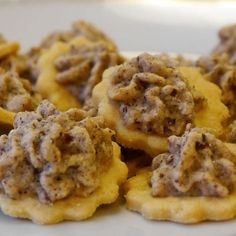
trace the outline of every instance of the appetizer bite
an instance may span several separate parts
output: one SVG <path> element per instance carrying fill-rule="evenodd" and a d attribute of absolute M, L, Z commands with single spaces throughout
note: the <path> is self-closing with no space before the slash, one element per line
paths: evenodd
<path fill-rule="evenodd" d="M 119 185 L 126 180 L 127 174 L 127 167 L 120 159 L 120 149 L 118 145 L 112 141 L 113 131 L 105 127 L 105 123 L 101 117 L 91 117 L 87 116 L 86 112 L 75 108 L 64 112 L 60 112 L 48 101 L 44 100 L 39 105 L 36 111 L 28 112 L 20 112 L 15 116 L 14 123 L 14 129 L 7 135 L 0 135 L 0 207 L 5 214 L 15 217 L 31 219 L 34 222 L 42 224 L 50 224 L 57 223 L 64 220 L 82 220 L 92 216 L 99 205 L 113 203 L 117 198 L 119 194 Z"/>
<path fill-rule="evenodd" d="M 144 53 L 118 66 L 112 67 L 104 72 L 102 81 L 93 89 L 93 101 L 98 107 L 98 114 L 103 116 L 109 127 L 116 131 L 116 140 L 124 147 L 143 150 L 152 157 L 167 150 L 167 137 L 174 135 L 179 135 L 183 134 L 187 124 L 191 123 L 197 127 L 206 127 L 215 129 L 218 134 L 222 131 L 222 122 L 228 118 L 228 110 L 220 100 L 221 96 L 220 89 L 212 83 L 204 80 L 197 68 L 175 66 L 167 60 L 163 60 L 162 57 L 154 56 Z"/>
<path fill-rule="evenodd" d="M 195 223 L 206 220 L 224 220 L 233 218 L 236 214 L 236 145 L 224 143 L 208 130 L 201 128 L 192 128 L 188 126 L 186 132 L 181 136 L 177 136 L 173 135 L 168 138 L 168 152 L 160 154 L 153 159 L 152 165 L 152 169 L 143 169 L 140 173 L 128 180 L 125 186 L 126 192 L 126 199 L 128 209 L 141 213 L 144 217 L 154 220 L 168 220 L 183 223 Z"/>

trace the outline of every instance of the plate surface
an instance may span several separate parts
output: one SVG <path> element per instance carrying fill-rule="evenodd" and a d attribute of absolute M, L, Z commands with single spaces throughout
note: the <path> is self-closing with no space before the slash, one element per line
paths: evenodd
<path fill-rule="evenodd" d="M 8 37 L 12 39 L 16 39 L 23 43 L 23 49 L 39 42 L 42 36 L 54 29 L 67 28 L 71 22 L 79 18 L 90 20 L 98 25 L 111 35 L 118 44 L 122 51 L 164 51 L 196 53 L 206 53 L 216 41 L 216 30 L 220 25 L 233 21 L 233 12 L 235 12 L 236 4 L 229 7 L 221 8 L 225 11 L 218 11 L 220 17 L 209 20 L 210 9 L 212 10 L 210 4 L 202 5 L 198 8 L 188 4 L 184 7 L 178 8 L 176 4 L 172 5 L 164 4 L 160 0 L 160 5 L 154 4 L 138 5 L 115 3 L 95 3 L 87 4 L 76 1 L 62 2 L 46 2 L 40 1 L 32 3 L 29 1 L 20 1 L 17 3 L 5 4 L 0 4 L 0 31 L 4 33 Z M 0 213 L 0 235 L 13 236 L 19 235 L 30 236 L 73 236 L 81 235 L 86 236 L 90 235 L 105 236 L 147 236 L 157 235 L 164 236 L 166 235 L 171 236 L 236 236 L 235 220 L 217 223 L 209 222 L 196 225 L 183 225 L 167 222 L 157 222 L 145 220 L 141 215 L 126 210 L 123 204 L 114 204 L 110 206 L 101 207 L 92 218 L 83 222 L 70 222 L 62 223 L 57 225 L 45 226 L 36 225 L 26 220 L 13 219 Z"/>

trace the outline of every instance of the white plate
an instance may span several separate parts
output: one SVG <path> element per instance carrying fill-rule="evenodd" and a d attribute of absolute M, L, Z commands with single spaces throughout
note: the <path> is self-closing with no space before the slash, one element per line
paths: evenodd
<path fill-rule="evenodd" d="M 0 31 L 4 33 L 11 39 L 17 39 L 23 43 L 23 48 L 36 44 L 45 33 L 54 29 L 67 28 L 71 22 L 79 18 L 91 20 L 99 25 L 115 39 L 120 47 L 124 51 L 166 51 L 197 53 L 203 53 L 210 49 L 213 44 L 216 40 L 216 28 L 220 25 L 232 21 L 235 14 L 236 5 L 221 7 L 217 6 L 214 12 L 218 12 L 218 17 L 209 19 L 209 14 L 216 16 L 212 12 L 212 4 L 200 4 L 200 8 L 190 5 L 181 5 L 181 9 L 173 5 L 163 4 L 135 5 L 115 3 L 89 4 L 81 4 L 77 1 L 44 3 L 36 3 L 24 2 L 16 4 L 0 4 Z M 215 223 L 213 222 L 202 223 L 197 225 L 184 225 L 168 222 L 157 222 L 145 220 L 142 216 L 136 213 L 126 210 L 124 206 L 115 204 L 112 206 L 107 206 L 99 209 L 95 215 L 89 220 L 82 222 L 69 222 L 48 226 L 42 226 L 34 224 L 30 221 L 10 218 L 0 213 L 0 236 L 15 236 L 19 235 L 30 236 L 75 236 L 79 235 L 86 236 L 90 235 L 103 236 L 153 236 L 151 235 L 170 236 L 236 236 L 235 220 Z"/>

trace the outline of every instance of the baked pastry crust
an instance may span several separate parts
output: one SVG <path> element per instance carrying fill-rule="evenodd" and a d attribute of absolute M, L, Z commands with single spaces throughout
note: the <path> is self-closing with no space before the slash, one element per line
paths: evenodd
<path fill-rule="evenodd" d="M 127 176 L 128 171 L 126 166 L 120 159 L 120 150 L 119 146 L 115 143 L 113 143 L 113 151 L 114 155 L 112 164 L 108 171 L 101 175 L 101 183 L 99 187 L 88 197 L 80 197 L 72 196 L 49 205 L 41 203 L 36 197 L 29 197 L 22 199 L 18 200 L 14 200 L 9 198 L 5 195 L 1 193 L 0 196 L 0 207 L 4 214 L 9 215 L 13 217 L 30 219 L 36 223 L 43 224 L 53 224 L 58 223 L 65 220 L 73 220 L 75 221 L 84 220 L 92 216 L 96 210 L 99 205 L 106 204 L 110 204 L 114 202 L 118 198 L 119 194 L 119 185 L 125 181 Z"/>
<path fill-rule="evenodd" d="M 151 194 L 151 188 L 148 183 L 151 173 L 150 169 L 146 168 L 141 170 L 136 176 L 131 178 L 127 181 L 125 185 L 126 199 L 126 205 L 128 209 L 139 212 L 146 218 L 153 220 L 165 220 L 188 224 L 192 223 L 196 223 L 207 220 L 211 220 L 216 221 L 230 219 L 236 216 L 236 194 L 235 192 L 223 198 L 217 197 L 174 197 L 162 197 L 164 198 L 153 197 Z M 227 147 L 234 153 L 236 159 L 236 145 L 226 143 Z"/>
<path fill-rule="evenodd" d="M 106 70 L 103 75 L 103 80 L 93 89 L 93 101 L 98 107 L 98 114 L 104 117 L 110 128 L 116 131 L 117 142 L 128 148 L 140 149 L 143 150 L 151 156 L 154 156 L 167 150 L 167 138 L 152 134 L 147 134 L 138 130 L 131 130 L 125 127 L 122 118 L 120 114 L 118 105 L 113 101 L 108 98 L 107 94 L 110 84 L 110 80 L 111 74 L 119 67 L 113 67 Z M 221 102 L 221 91 L 216 85 L 204 79 L 197 68 L 189 67 L 179 67 L 178 69 L 186 81 L 206 98 L 206 106 L 196 113 L 193 122 L 196 127 L 205 127 L 214 129 L 219 135 L 222 131 L 223 127 L 222 122 L 228 118 L 229 114 L 227 107 Z"/>

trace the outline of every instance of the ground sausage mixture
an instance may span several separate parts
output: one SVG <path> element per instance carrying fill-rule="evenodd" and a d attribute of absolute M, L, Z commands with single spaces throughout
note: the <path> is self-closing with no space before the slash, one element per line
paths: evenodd
<path fill-rule="evenodd" d="M 104 127 L 104 121 L 99 117 L 87 117 L 84 111 L 77 109 L 71 109 L 65 112 L 60 112 L 51 104 L 47 101 L 42 101 L 35 112 L 22 112 L 17 114 L 14 123 L 14 129 L 7 135 L 0 136 L 0 189 L 9 197 L 13 199 L 19 199 L 26 195 L 37 196 L 39 200 L 44 203 L 50 203 L 67 197 L 73 194 L 86 197 L 90 194 L 98 187 L 100 174 L 108 169 L 111 163 L 113 155 L 112 141 L 111 137 L 114 133 L 109 129 Z"/>
<path fill-rule="evenodd" d="M 230 64 L 229 58 L 226 54 L 222 54 L 220 55 L 216 55 L 205 57 L 200 58 L 197 62 L 197 66 L 201 67 L 205 76 L 206 79 L 218 85 L 222 90 L 222 100 L 224 103 L 229 109 L 232 117 L 236 117 L 236 66 Z"/>
<path fill-rule="evenodd" d="M 113 66 L 121 63 L 121 58 L 116 52 L 112 51 L 108 48 L 104 42 L 99 42 L 91 44 L 78 46 L 72 45 L 68 52 L 60 56 L 55 60 L 55 64 L 58 74 L 56 78 L 57 82 L 62 84 L 79 100 L 82 105 L 87 101 L 88 101 L 91 96 L 93 88 L 97 84 L 101 81 L 104 70 L 111 66 Z"/>
<path fill-rule="evenodd" d="M 213 55 L 217 55 L 226 54 L 229 58 L 230 65 L 231 64 L 236 64 L 236 24 L 234 25 L 227 26 L 222 28 L 219 32 L 220 43 L 217 46 L 213 51 L 212 53 Z"/>
<path fill-rule="evenodd" d="M 50 34 L 42 40 L 42 41 L 39 46 L 35 47 L 32 48 L 26 55 L 27 59 L 26 60 L 31 81 L 34 82 L 36 81 L 39 73 L 37 66 L 37 62 L 39 58 L 45 49 L 49 49 L 55 42 L 68 42 L 74 38 L 79 36 L 83 36 L 93 42 L 104 42 L 109 48 L 114 50 L 115 52 L 117 50 L 115 43 L 106 35 L 104 33 L 88 22 L 84 21 L 78 21 L 72 24 L 72 29 L 68 31 L 54 32 Z"/>
<path fill-rule="evenodd" d="M 119 104 L 120 113 L 126 127 L 140 130 L 146 133 L 150 133 L 167 136 L 174 134 L 179 135 L 184 132 L 186 124 L 192 121 L 193 117 L 195 111 L 201 109 L 205 101 L 204 97 L 188 85 L 175 68 L 168 65 L 157 56 L 152 56 L 146 53 L 145 53 L 127 62 L 116 68 L 110 78 L 111 82 L 108 95 L 111 100 Z"/>
<path fill-rule="evenodd" d="M 158 155 L 153 161 L 152 166 L 153 170 L 151 178 L 152 195 L 157 197 L 176 196 L 205 196 L 224 197 L 231 193 L 235 190 L 236 172 L 236 161 L 235 157 L 224 144 L 224 143 L 215 137 L 215 136 L 205 129 L 195 128 L 189 129 L 181 137 L 173 136 L 169 137 L 169 152 Z"/>
<path fill-rule="evenodd" d="M 0 107 L 13 112 L 18 112 L 28 110 L 33 110 L 37 105 L 41 98 L 38 94 L 34 93 L 34 92 L 29 81 L 19 78 L 19 76 L 15 73 L 10 73 L 12 72 L 5 73 L 2 69 L 0 72 Z"/>

